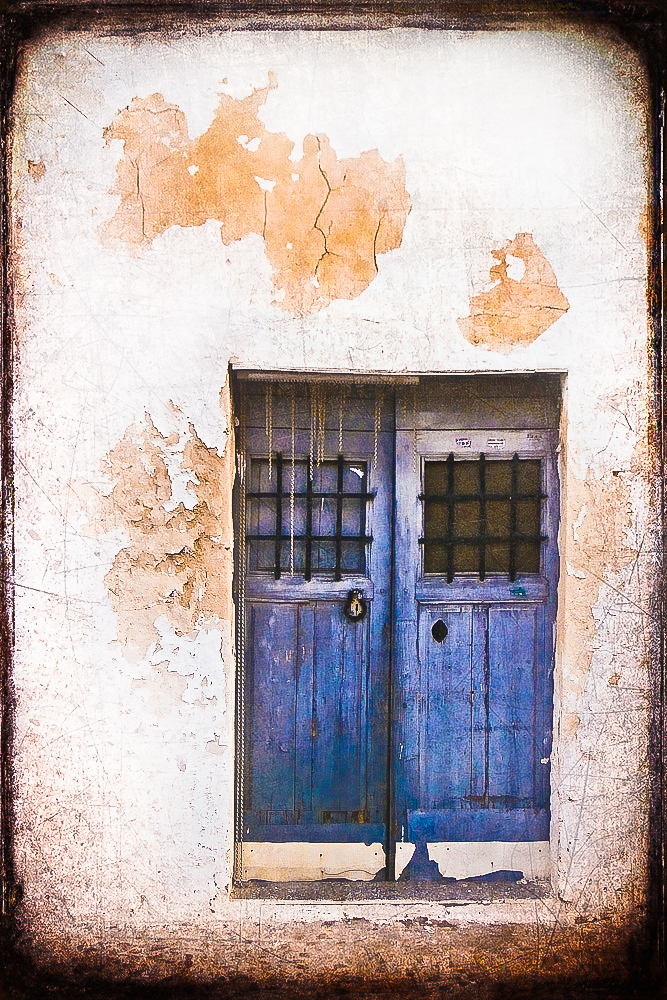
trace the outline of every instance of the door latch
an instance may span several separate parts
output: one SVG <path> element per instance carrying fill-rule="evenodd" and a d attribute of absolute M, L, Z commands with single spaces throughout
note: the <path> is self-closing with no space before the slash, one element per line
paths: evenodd
<path fill-rule="evenodd" d="M 356 589 L 349 592 L 343 609 L 345 615 L 348 620 L 352 622 L 361 622 L 367 613 L 367 602 L 364 597 L 361 590 Z"/>

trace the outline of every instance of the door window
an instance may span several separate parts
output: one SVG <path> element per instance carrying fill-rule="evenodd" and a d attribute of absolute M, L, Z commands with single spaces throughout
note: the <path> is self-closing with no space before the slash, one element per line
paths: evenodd
<path fill-rule="evenodd" d="M 423 559 L 425 573 L 446 574 L 448 583 L 452 583 L 455 573 L 476 573 L 481 581 L 490 573 L 507 574 L 512 582 L 518 573 L 539 573 L 541 544 L 548 539 L 541 532 L 541 502 L 547 498 L 541 487 L 541 462 L 533 459 L 521 459 L 517 453 L 509 460 L 488 460 L 483 452 L 476 461 L 456 460 L 451 452 L 446 461 L 424 461 L 424 491 L 421 495 L 424 507 Z"/>
<path fill-rule="evenodd" d="M 307 582 L 314 574 L 326 574 L 340 581 L 344 573 L 365 573 L 366 549 L 371 540 L 365 533 L 367 501 L 372 498 L 367 489 L 367 463 L 363 461 L 346 461 L 342 454 L 334 461 L 324 461 L 312 467 L 309 461 L 286 462 L 280 451 L 272 459 L 250 458 L 249 489 L 246 493 L 248 570 L 252 572 L 272 572 L 277 580 L 285 572 L 302 575 Z"/>

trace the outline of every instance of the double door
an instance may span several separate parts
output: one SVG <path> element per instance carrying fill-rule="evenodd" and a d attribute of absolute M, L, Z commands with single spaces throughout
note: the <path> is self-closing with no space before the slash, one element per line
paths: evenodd
<path fill-rule="evenodd" d="M 424 379 L 395 384 L 246 382 L 239 385 L 242 432 L 239 579 L 240 632 L 245 650 L 239 707 L 241 742 L 237 838 L 251 845 L 292 845 L 292 858 L 319 845 L 323 878 L 330 874 L 326 847 L 359 844 L 381 846 L 372 854 L 391 880 L 410 846 L 548 841 L 558 493 L 555 457 L 558 388 L 550 379 L 480 378 Z"/>

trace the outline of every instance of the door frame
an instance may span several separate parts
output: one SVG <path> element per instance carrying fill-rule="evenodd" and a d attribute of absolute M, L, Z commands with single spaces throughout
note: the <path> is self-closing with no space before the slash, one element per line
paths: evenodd
<path fill-rule="evenodd" d="M 397 531 L 397 482 L 400 474 L 397 444 L 399 436 L 398 389 L 411 384 L 416 392 L 421 378 L 434 384 L 463 379 L 490 385 L 492 380 L 517 379 L 512 374 L 483 372 L 463 375 L 445 373 L 411 374 L 403 376 L 358 376 L 354 373 L 310 371 L 256 372 L 248 369 L 230 367 L 236 441 L 236 472 L 233 494 L 233 512 L 235 528 L 234 561 L 234 595 L 236 614 L 236 712 L 234 885 L 242 884 L 242 854 L 244 838 L 244 774 L 246 763 L 246 734 L 245 730 L 246 680 L 246 569 L 245 534 L 240 534 L 246 507 L 242 501 L 246 471 L 245 408 L 244 386 L 249 382 L 288 381 L 307 386 L 314 382 L 330 383 L 341 380 L 391 388 L 391 404 L 393 420 L 391 480 L 390 561 L 388 582 L 390 618 L 386 688 L 387 720 L 386 744 L 385 843 L 386 881 L 396 881 L 397 845 L 400 833 L 395 800 L 397 751 L 394 703 L 397 686 L 395 648 L 396 636 L 395 609 L 398 567 L 396 559 Z M 503 437 L 502 451 L 495 451 L 495 458 L 519 450 L 526 456 L 545 457 L 544 479 L 555 485 L 555 497 L 549 506 L 548 525 L 550 533 L 556 530 L 560 515 L 560 498 L 555 450 L 559 431 L 556 427 L 529 429 L 504 429 L 494 426 L 493 434 Z M 419 466 L 416 474 L 420 483 L 424 457 L 442 455 L 443 445 L 423 447 L 433 431 L 418 429 L 415 421 L 414 446 Z M 433 583 L 421 573 L 421 551 L 415 581 L 415 602 L 434 600 Z M 557 602 L 558 550 L 556 544 L 547 547 L 545 558 L 556 562 L 551 571 L 555 584 L 545 603 L 553 606 L 553 620 Z M 268 597 L 273 590 L 277 599 L 295 594 L 290 582 L 270 581 L 268 588 L 260 584 L 257 594 Z M 490 432 L 482 429 L 466 432 L 471 454 L 486 441 Z M 560 378 L 557 407 L 560 414 L 563 373 L 536 373 L 525 376 L 527 386 L 543 377 Z M 322 597 L 339 593 L 340 584 L 332 586 L 325 582 L 316 589 Z M 502 582 L 489 580 L 493 599 L 499 599 L 498 587 L 508 592 L 507 579 Z M 462 429 L 453 427 L 449 432 L 456 450 L 456 436 L 461 437 Z M 541 576 L 548 576 L 549 570 L 541 555 Z M 549 691 L 553 692 L 553 657 L 551 658 Z M 541 580 L 536 582 L 536 599 L 544 589 Z M 551 732 L 553 738 L 553 695 L 551 696 Z M 415 495 L 415 503 L 420 505 L 419 526 L 421 531 L 421 506 Z"/>

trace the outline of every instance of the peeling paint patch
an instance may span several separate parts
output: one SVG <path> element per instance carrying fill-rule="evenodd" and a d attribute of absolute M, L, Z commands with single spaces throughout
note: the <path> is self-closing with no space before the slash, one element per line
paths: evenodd
<path fill-rule="evenodd" d="M 475 345 L 485 345 L 494 350 L 504 352 L 532 343 L 569 309 L 569 303 L 558 287 L 553 269 L 529 233 L 520 233 L 503 247 L 492 251 L 492 255 L 498 263 L 490 268 L 490 278 L 498 284 L 470 299 L 470 317 L 458 319 L 459 327 L 466 338 Z M 513 264 L 507 257 L 517 258 L 524 263 L 524 273 L 519 281 L 509 276 L 507 268 Z"/>
<path fill-rule="evenodd" d="M 114 485 L 108 497 L 102 498 L 104 526 L 109 530 L 122 526 L 129 535 L 130 545 L 120 550 L 104 580 L 118 619 L 118 641 L 142 656 L 160 635 L 154 623 L 164 614 L 178 635 L 189 636 L 228 617 L 231 600 L 231 516 L 229 492 L 228 447 L 222 456 L 199 438 L 192 424 L 188 425 L 179 464 L 174 470 L 174 435 L 163 437 L 147 413 L 142 425 L 133 424 L 103 462 L 104 471 Z M 187 474 L 185 490 L 192 502 L 190 507 L 181 499 L 175 506 L 173 502 L 178 473 Z"/>
<path fill-rule="evenodd" d="M 648 251 L 650 250 L 655 214 L 655 210 L 653 206 L 646 203 L 641 212 L 638 225 L 638 231 Z"/>
<path fill-rule="evenodd" d="M 567 489 L 569 509 L 577 514 L 572 523 L 572 541 L 569 545 L 570 558 L 566 560 L 565 602 L 560 612 L 566 616 L 569 633 L 569 681 L 573 695 L 579 698 L 593 656 L 597 627 L 594 610 L 599 598 L 601 586 L 632 564 L 638 555 L 633 536 L 633 508 L 630 497 L 630 488 L 625 476 L 612 475 L 608 480 L 577 481 L 570 476 Z M 624 592 L 618 586 L 618 582 L 610 583 L 617 599 L 623 602 Z M 628 608 L 640 611 L 633 598 L 628 596 Z"/>
<path fill-rule="evenodd" d="M 41 161 L 36 161 L 28 160 L 28 172 L 33 181 L 37 182 L 45 176 L 46 172 L 45 164 Z"/>
<path fill-rule="evenodd" d="M 563 722 L 563 726 L 562 726 L 564 735 L 569 738 L 573 738 L 576 734 L 581 724 L 581 720 L 578 714 L 574 713 L 568 713 L 564 715 Z"/>
<path fill-rule="evenodd" d="M 339 160 L 325 135 L 308 135 L 303 142 L 303 158 L 296 163 L 289 159 L 294 146 L 285 134 L 267 132 L 257 113 L 278 81 L 271 72 L 268 86 L 239 101 L 223 94 L 212 125 L 201 137 L 190 141 L 185 114 L 159 94 L 133 99 L 129 106 L 117 114 L 105 132 L 106 142 L 121 140 L 125 152 L 117 166 L 116 192 L 122 200 L 114 216 L 102 228 L 102 234 L 142 248 L 171 226 L 200 226 L 210 219 L 220 221 L 222 242 L 227 245 L 253 233 L 262 236 L 273 271 L 276 304 L 287 311 L 302 315 L 321 309 L 335 299 L 351 299 L 359 295 L 377 275 L 377 256 L 399 247 L 411 202 L 405 187 L 405 167 L 401 157 L 387 164 L 376 150 L 363 152 L 359 157 Z"/>
<path fill-rule="evenodd" d="M 579 541 L 579 536 L 578 532 L 582 525 L 587 512 L 586 504 L 584 504 L 581 509 L 576 519 L 573 524 L 573 536 L 575 541 Z"/>
<path fill-rule="evenodd" d="M 188 679 L 169 669 L 169 660 L 153 665 L 149 677 L 131 680 L 131 690 L 145 695 L 147 704 L 156 715 L 163 715 L 181 701 L 188 685 Z"/>
<path fill-rule="evenodd" d="M 242 846 L 242 868 L 244 879 L 249 880 L 255 879 L 272 882 L 287 881 L 306 881 L 344 878 L 351 881 L 371 881 L 385 864 L 385 855 L 381 843 L 314 843 L 292 842 L 278 843 L 244 842 Z"/>

